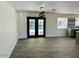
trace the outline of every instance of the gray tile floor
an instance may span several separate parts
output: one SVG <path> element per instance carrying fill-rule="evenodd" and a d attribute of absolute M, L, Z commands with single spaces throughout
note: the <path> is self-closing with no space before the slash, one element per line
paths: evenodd
<path fill-rule="evenodd" d="M 19 40 L 17 44 L 10 57 L 11 58 L 78 58 L 79 56 L 79 48 L 75 47 L 75 39 L 63 37 L 61 38 L 32 38 L 23 40 Z"/>

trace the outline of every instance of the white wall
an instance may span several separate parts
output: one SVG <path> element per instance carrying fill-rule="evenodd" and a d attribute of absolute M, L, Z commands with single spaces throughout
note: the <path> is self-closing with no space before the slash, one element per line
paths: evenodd
<path fill-rule="evenodd" d="M 46 14 L 46 37 L 50 37 L 61 36 L 66 36 L 66 30 L 64 29 L 57 29 L 57 17 L 59 17 L 55 14 Z"/>
<path fill-rule="evenodd" d="M 27 31 L 26 26 L 27 28 L 26 23 L 27 23 L 26 20 L 27 13 L 24 13 L 21 12 L 17 13 L 18 17 L 17 15 L 18 19 L 18 37 L 21 38 L 26 38 L 27 36 Z M 26 16 L 25 17 L 25 15 L 26 15 Z"/>
<path fill-rule="evenodd" d="M 38 13 L 34 13 L 30 12 L 32 13 L 28 12 L 30 13 L 26 12 L 17 12 L 18 20 L 18 38 L 27 38 L 27 16 L 38 17 Z"/>
<path fill-rule="evenodd" d="M 48 13 L 46 14 L 46 37 L 66 36 L 67 33 L 67 29 L 57 29 L 57 19 L 58 17 L 78 17 L 79 15 L 72 15 L 72 14 L 53 14 L 53 13 Z M 26 18 L 28 16 L 38 17 L 39 15 L 38 13 L 33 13 L 33 12 L 21 12 L 21 11 L 17 13 L 21 13 L 22 15 L 20 17 L 22 17 L 22 18 L 21 18 L 18 20 L 19 21 L 19 25 L 18 25 L 20 29 L 18 29 L 19 31 L 18 34 L 21 34 L 21 35 L 19 35 L 19 38 L 23 38 L 24 37 L 25 38 L 25 36 L 27 36 L 27 18 Z M 22 31 L 21 29 L 23 27 L 23 28 L 26 27 L 26 29 L 23 29 Z M 24 16 L 26 19 L 23 19 Z M 25 14 L 27 14 L 26 16 Z M 26 21 L 26 23 L 24 21 Z M 23 24 L 25 24 L 24 26 Z M 20 32 L 23 32 L 23 33 Z M 23 22 L 21 23 L 21 22 Z M 22 23 L 24 23 L 22 24 Z M 25 13 L 25 14 L 24 13 Z M 22 15 L 23 15 L 23 16 Z M 25 26 L 26 25 L 26 26 Z M 21 30 L 21 31 L 20 30 Z M 23 34 L 24 33 L 24 34 Z M 26 33 L 26 34 L 25 33 Z M 23 36 L 24 35 L 24 36 Z M 26 38 L 27 38 L 27 37 Z"/>
<path fill-rule="evenodd" d="M 46 37 L 50 37 L 63 36 L 67 36 L 67 29 L 57 29 L 57 18 L 60 17 L 68 17 L 66 18 L 70 17 L 74 17 L 72 18 L 79 17 L 79 15 L 69 14 L 57 14 L 49 13 L 47 14 L 46 15 Z"/>
<path fill-rule="evenodd" d="M 16 21 L 17 22 L 16 18 L 16 14 L 15 9 L 5 2 L 0 2 L 0 58 L 3 57 L 9 57 L 17 41 L 17 26 L 16 23 L 17 25 Z"/>

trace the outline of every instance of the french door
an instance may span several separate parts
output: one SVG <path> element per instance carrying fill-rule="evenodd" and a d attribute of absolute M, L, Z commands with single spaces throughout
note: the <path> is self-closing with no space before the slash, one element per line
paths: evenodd
<path fill-rule="evenodd" d="M 28 38 L 33 37 L 45 37 L 45 18 L 37 17 L 27 17 L 27 34 Z"/>

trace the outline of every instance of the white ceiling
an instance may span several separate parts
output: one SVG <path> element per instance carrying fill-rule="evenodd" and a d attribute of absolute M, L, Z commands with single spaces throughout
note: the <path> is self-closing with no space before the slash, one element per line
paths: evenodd
<path fill-rule="evenodd" d="M 43 10 L 48 11 L 59 13 L 66 13 L 79 14 L 79 12 L 76 11 L 79 11 L 79 1 L 8 1 L 7 3 L 11 4 L 16 10 L 29 11 L 40 11 L 40 5 L 41 7 L 43 3 L 44 5 L 44 6 Z M 52 9 L 57 9 L 54 11 L 52 11 Z"/>

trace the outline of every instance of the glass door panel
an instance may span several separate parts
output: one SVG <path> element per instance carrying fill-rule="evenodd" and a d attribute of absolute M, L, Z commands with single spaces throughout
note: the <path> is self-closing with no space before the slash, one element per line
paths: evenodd
<path fill-rule="evenodd" d="M 38 35 L 43 35 L 44 33 L 44 20 L 42 19 L 38 19 Z"/>
<path fill-rule="evenodd" d="M 45 37 L 45 18 L 35 17 L 27 17 L 27 37 L 29 38 L 31 38 L 34 37 L 32 38 L 37 37 Z"/>
<path fill-rule="evenodd" d="M 35 19 L 30 19 L 29 22 L 29 34 L 30 36 L 34 36 L 35 34 Z"/>

